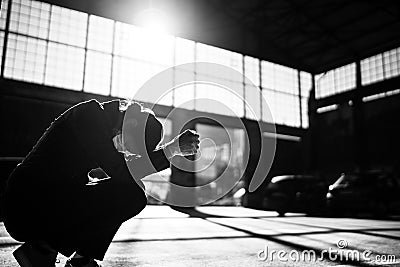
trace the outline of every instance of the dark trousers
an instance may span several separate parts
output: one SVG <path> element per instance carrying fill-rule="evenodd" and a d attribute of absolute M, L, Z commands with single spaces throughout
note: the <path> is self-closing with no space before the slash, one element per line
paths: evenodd
<path fill-rule="evenodd" d="M 122 182 L 112 178 L 94 185 L 74 184 L 57 180 L 57 177 L 27 177 L 28 173 L 17 169 L 10 177 L 4 198 L 4 222 L 7 230 L 12 237 L 21 242 L 30 242 L 34 243 L 40 241 L 48 243 L 54 249 L 65 256 L 69 256 L 76 251 L 82 255 L 96 259 L 102 260 L 115 234 L 123 222 L 135 216 L 145 207 L 147 200 L 143 191 L 134 180 Z"/>

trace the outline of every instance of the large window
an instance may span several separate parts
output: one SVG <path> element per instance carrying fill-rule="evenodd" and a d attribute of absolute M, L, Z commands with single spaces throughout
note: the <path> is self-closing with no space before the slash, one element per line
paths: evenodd
<path fill-rule="evenodd" d="M 196 61 L 203 62 L 207 62 L 219 64 L 230 67 L 239 73 L 232 72 L 215 72 L 214 68 L 202 68 L 196 70 L 197 78 L 201 81 L 207 81 L 209 77 L 214 78 L 216 82 L 228 86 L 224 88 L 218 86 L 203 84 L 196 84 L 196 98 L 205 99 L 211 99 L 220 103 L 229 104 L 225 105 L 230 109 L 224 109 L 212 102 L 203 100 L 195 102 L 195 110 L 205 111 L 227 115 L 243 116 L 243 108 L 244 104 L 243 99 L 243 75 L 241 74 L 243 69 L 242 60 L 242 55 L 237 53 L 203 44 L 197 42 L 196 51 Z"/>
<path fill-rule="evenodd" d="M 10 31 L 16 32 L 21 34 L 25 34 L 30 36 L 44 38 L 48 38 L 48 33 L 50 17 L 50 5 L 45 3 L 39 2 L 33 1 L 35 2 L 28 1 L 14 0 L 12 3 L 10 23 Z"/>
<path fill-rule="evenodd" d="M 88 16 L 87 14 L 65 8 L 58 7 L 53 5 L 51 9 L 51 15 L 50 26 L 49 39 L 53 41 L 80 47 L 85 47 L 86 43 L 87 22 Z M 20 0 L 26 2 L 28 1 Z"/>
<path fill-rule="evenodd" d="M 0 19 L 0 57 L 5 57 L 4 78 L 20 80 L 73 90 L 84 91 L 90 93 L 120 97 L 132 98 L 140 87 L 153 76 L 172 66 L 171 83 L 162 86 L 173 88 L 170 93 L 160 99 L 159 104 L 179 107 L 201 111 L 237 116 L 255 120 L 273 121 L 280 124 L 298 127 L 307 127 L 307 104 L 310 75 L 302 71 L 301 90 L 299 90 L 299 71 L 283 66 L 223 49 L 165 34 L 157 33 L 135 26 L 38 1 L 24 0 L 2 0 L 2 11 Z M 183 67 L 178 65 L 195 62 L 207 62 L 220 64 L 232 68 L 236 73 L 216 73 L 211 69 L 201 69 L 198 63 Z M 207 81 L 211 78 L 217 83 L 223 83 L 226 87 L 206 83 L 177 86 L 177 81 L 183 76 L 194 80 Z M 260 101 L 264 97 L 273 115 L 274 120 L 268 120 L 263 112 L 268 107 Z M 8 1 L 12 1 L 10 18 L 6 17 Z M 143 102 L 152 101 L 145 96 L 135 97 Z M 391 73 L 398 71 L 398 67 L 390 64 Z M 7 40 L 6 56 L 2 54 L 5 40 Z M 221 105 L 215 105 L 216 102 L 225 104 L 228 109 L 221 109 Z M 6 26 L 7 18 L 10 22 L 8 32 Z M 388 58 L 394 58 L 391 53 Z"/>
<path fill-rule="evenodd" d="M 4 30 L 6 26 L 6 18 L 8 7 L 8 0 L 1 0 L 1 4 L 0 21 L 0 30 Z"/>
<path fill-rule="evenodd" d="M 244 59 L 245 68 L 244 70 L 246 79 L 244 85 L 244 96 L 246 101 L 245 112 L 245 116 L 250 119 L 261 120 L 261 99 L 260 94 L 261 96 L 260 83 L 260 60 L 249 56 L 245 56 Z"/>
<path fill-rule="evenodd" d="M 111 67 L 112 57 L 110 54 L 89 50 L 88 50 L 86 54 L 85 72 L 84 83 L 84 91 L 98 94 L 107 95 L 110 93 L 111 71 Z"/>
<path fill-rule="evenodd" d="M 308 115 L 308 102 L 310 91 L 312 87 L 312 75 L 309 73 L 301 71 L 300 73 L 301 99 L 301 109 L 302 127 L 307 128 L 309 124 Z"/>
<path fill-rule="evenodd" d="M 43 75 L 45 71 L 46 41 L 14 34 L 9 34 L 8 38 L 7 53 L 4 76 L 8 77 L 12 77 L 15 79 L 23 80 L 31 82 L 39 83 L 43 83 Z"/>
<path fill-rule="evenodd" d="M 265 61 L 261 61 L 261 85 L 263 98 L 268 107 L 262 107 L 262 118 L 264 121 L 293 126 L 301 126 L 300 113 L 301 98 L 300 94 L 298 76 L 298 71 L 294 69 Z M 272 122 L 271 119 L 267 114 L 272 114 Z"/>
<path fill-rule="evenodd" d="M 4 37 L 4 32 L 2 31 L 0 31 L 0 58 L 2 58 L 3 51 Z M 0 67 L 1 69 L 1 65 L 2 63 L 0 59 L 0 61 Z"/>
<path fill-rule="evenodd" d="M 112 59 L 114 28 L 114 21 L 97 16 L 91 15 L 89 18 L 89 24 L 87 40 L 87 51 L 85 61 L 85 69 L 84 86 L 83 90 L 87 92 L 108 95 L 111 93 L 111 81 Z"/>
<path fill-rule="evenodd" d="M 196 46 L 195 42 L 188 40 L 180 38 L 175 38 L 175 48 L 174 52 L 175 58 L 175 63 L 178 67 L 175 68 L 174 77 L 174 86 L 177 86 L 177 80 L 195 80 L 195 69 L 193 64 L 188 64 L 196 61 Z M 174 106 L 189 109 L 195 109 L 195 85 L 194 83 L 181 86 L 175 88 L 173 92 L 173 102 Z M 189 65 L 182 65 L 187 64 Z"/>
<path fill-rule="evenodd" d="M 398 76 L 400 75 L 400 48 L 396 48 L 398 49 L 393 49 L 384 53 L 383 55 L 384 63 L 384 72 L 385 78 L 389 78 L 393 77 Z"/>
<path fill-rule="evenodd" d="M 321 98 L 325 97 L 346 91 L 347 91 L 356 87 L 356 63 L 351 63 L 353 64 L 346 65 L 339 68 L 334 69 L 322 74 L 316 75 L 315 84 L 316 82 L 316 98 Z"/>
<path fill-rule="evenodd" d="M 85 50 L 81 48 L 69 46 L 62 44 L 54 43 L 50 42 L 48 46 L 48 51 L 46 64 L 46 68 L 45 83 L 52 86 L 60 87 L 64 87 L 75 90 L 81 90 L 83 83 L 83 70 L 84 64 Z"/>
<path fill-rule="evenodd" d="M 365 59 L 361 61 L 362 84 L 365 85 L 400 75 L 400 48 L 397 48 Z"/>
<path fill-rule="evenodd" d="M 400 75 L 400 48 L 396 48 L 364 59 L 360 61 L 361 81 L 361 85 L 367 85 L 395 77 Z M 329 96 L 356 88 L 356 64 L 352 63 L 317 75 L 315 76 L 316 92 L 316 98 L 321 98 Z"/>

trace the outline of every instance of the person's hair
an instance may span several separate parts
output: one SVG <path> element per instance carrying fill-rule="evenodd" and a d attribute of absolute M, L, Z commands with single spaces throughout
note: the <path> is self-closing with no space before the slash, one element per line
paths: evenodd
<path fill-rule="evenodd" d="M 145 107 L 140 103 L 135 101 L 129 100 L 120 101 L 120 110 L 127 111 L 128 109 L 133 110 L 134 113 L 148 113 L 144 120 L 137 120 L 137 123 L 133 130 L 132 134 L 140 138 L 144 138 L 144 142 L 146 149 L 148 153 L 158 148 L 159 145 L 163 138 L 164 133 L 163 132 L 163 127 L 160 121 L 156 117 L 154 113 L 151 109 Z M 141 118 L 140 116 L 135 116 L 136 119 Z"/>

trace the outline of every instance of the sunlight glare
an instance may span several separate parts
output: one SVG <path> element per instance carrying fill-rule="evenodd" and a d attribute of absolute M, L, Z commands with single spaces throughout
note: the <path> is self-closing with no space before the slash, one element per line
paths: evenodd
<path fill-rule="evenodd" d="M 166 15 L 162 10 L 153 8 L 148 8 L 139 13 L 137 19 L 138 25 L 139 25 L 148 29 L 152 31 L 165 34 L 169 32 L 169 30 L 170 22 Z"/>

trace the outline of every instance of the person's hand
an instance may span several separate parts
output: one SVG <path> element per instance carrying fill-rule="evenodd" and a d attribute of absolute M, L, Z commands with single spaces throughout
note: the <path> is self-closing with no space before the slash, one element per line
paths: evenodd
<path fill-rule="evenodd" d="M 165 153 L 168 158 L 171 158 L 175 156 L 188 156 L 196 154 L 199 148 L 199 135 L 196 131 L 192 130 L 187 130 L 182 133 L 174 138 L 172 141 L 165 145 L 164 150 Z"/>

